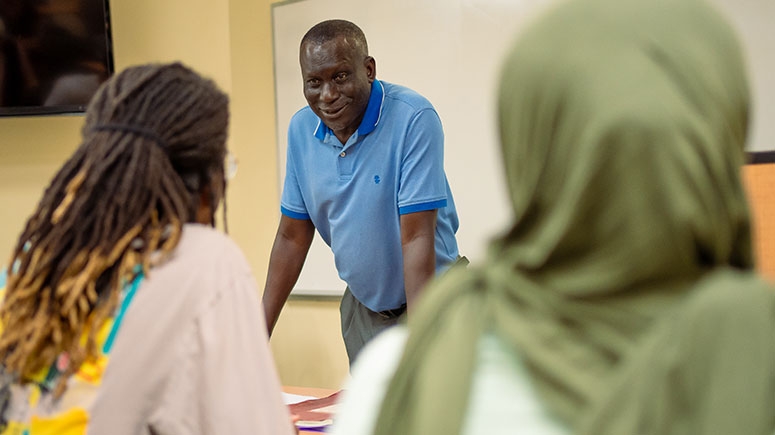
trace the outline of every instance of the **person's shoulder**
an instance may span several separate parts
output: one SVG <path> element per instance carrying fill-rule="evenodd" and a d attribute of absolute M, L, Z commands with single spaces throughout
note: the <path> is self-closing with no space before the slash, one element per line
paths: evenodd
<path fill-rule="evenodd" d="M 708 273 L 695 284 L 695 288 L 684 302 L 685 308 L 682 313 L 684 318 L 691 318 L 697 325 L 704 320 L 713 327 L 724 323 L 721 319 L 727 319 L 731 323 L 738 323 L 738 319 L 753 320 L 752 316 L 763 313 L 762 307 L 770 307 L 765 311 L 775 307 L 775 286 L 767 279 L 755 271 L 738 269 L 730 267 L 719 267 Z"/>
<path fill-rule="evenodd" d="M 416 110 L 430 109 L 435 110 L 431 102 L 427 98 L 411 88 L 405 86 L 384 81 L 381 80 L 385 94 L 385 99 L 404 104 Z"/>
<path fill-rule="evenodd" d="M 226 234 L 210 226 L 199 224 L 190 223 L 184 225 L 182 231 L 181 243 L 180 248 L 185 250 L 184 243 L 192 247 L 205 246 L 217 247 L 225 249 L 228 249 L 235 244 Z"/>
<path fill-rule="evenodd" d="M 386 329 L 380 333 L 375 337 L 366 345 L 353 366 L 353 374 L 363 371 L 368 371 L 375 366 L 382 367 L 395 367 L 398 363 L 403 352 L 403 349 L 409 336 L 409 332 L 408 328 L 402 325 L 397 325 Z M 385 355 L 391 355 L 396 358 L 388 357 Z"/>
<path fill-rule="evenodd" d="M 291 126 L 302 125 L 307 125 L 316 123 L 320 120 L 314 113 L 309 106 L 304 106 L 295 112 L 290 121 Z"/>
<path fill-rule="evenodd" d="M 198 224 L 186 224 L 183 228 L 181 240 L 174 255 L 196 259 L 194 262 L 200 262 L 215 265 L 227 265 L 231 267 L 236 266 L 240 268 L 247 268 L 247 262 L 242 251 L 233 239 L 221 231 L 209 226 Z"/>
<path fill-rule="evenodd" d="M 172 283 L 179 284 L 171 287 L 179 287 L 172 294 L 184 293 L 182 305 L 186 305 L 194 312 L 198 313 L 202 311 L 202 306 L 209 306 L 211 301 L 218 299 L 225 290 L 233 288 L 234 281 L 249 280 L 253 283 L 253 274 L 247 259 L 238 245 L 226 234 L 217 229 L 205 225 L 189 223 L 183 226 L 181 238 L 170 257 L 164 260 L 151 269 L 148 285 L 160 286 L 168 289 Z"/>
<path fill-rule="evenodd" d="M 313 137 L 313 134 L 319 127 L 321 121 L 308 105 L 297 111 L 291 118 L 288 129 L 289 137 L 289 149 L 295 149 L 295 145 L 299 142 L 300 139 L 307 140 Z"/>
<path fill-rule="evenodd" d="M 408 337 L 408 331 L 404 325 L 397 325 L 384 330 L 366 345 L 352 366 L 351 377 L 346 381 L 337 406 L 339 411 L 330 432 L 336 435 L 345 435 L 373 433 L 381 405 L 392 378 L 403 354 L 406 341 Z"/>

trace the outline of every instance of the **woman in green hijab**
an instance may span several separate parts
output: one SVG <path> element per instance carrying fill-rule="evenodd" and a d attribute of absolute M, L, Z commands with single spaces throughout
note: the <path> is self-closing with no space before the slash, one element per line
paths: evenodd
<path fill-rule="evenodd" d="M 753 271 L 749 213 L 740 175 L 748 126 L 749 92 L 738 40 L 724 19 L 703 0 L 571 0 L 552 9 L 523 32 L 504 63 L 499 94 L 500 138 L 514 216 L 512 228 L 492 244 L 486 266 L 452 270 L 432 285 L 408 323 L 408 340 L 400 342 L 396 366 L 386 367 L 385 386 L 372 385 L 371 397 L 359 398 L 358 387 L 347 392 L 341 414 L 341 434 L 348 433 L 348 402 L 360 402 L 364 423 L 362 433 L 401 435 L 526 433 L 641 434 L 772 434 L 775 427 L 775 293 Z M 380 379 L 368 365 L 390 351 L 366 352 L 354 370 L 352 384 L 359 385 L 359 372 Z M 379 403 L 374 411 L 362 410 L 370 403 Z"/>

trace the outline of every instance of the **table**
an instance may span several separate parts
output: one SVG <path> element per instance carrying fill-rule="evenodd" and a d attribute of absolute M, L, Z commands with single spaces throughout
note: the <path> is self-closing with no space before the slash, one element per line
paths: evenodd
<path fill-rule="evenodd" d="M 294 394 L 298 395 L 309 396 L 320 398 L 326 397 L 331 395 L 339 390 L 332 389 L 309 387 L 283 386 L 283 391 L 290 394 Z M 299 433 L 301 435 L 319 435 L 322 433 L 317 431 L 312 431 L 300 430 Z"/>
<path fill-rule="evenodd" d="M 334 389 L 307 387 L 287 386 L 283 386 L 282 389 L 286 393 L 302 395 L 317 397 L 319 398 L 328 396 L 334 393 L 339 390 Z"/>

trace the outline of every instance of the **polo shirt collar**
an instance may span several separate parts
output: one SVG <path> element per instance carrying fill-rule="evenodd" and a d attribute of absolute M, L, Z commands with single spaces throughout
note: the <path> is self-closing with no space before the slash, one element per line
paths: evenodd
<path fill-rule="evenodd" d="M 384 87 L 381 81 L 375 79 L 372 83 L 369 100 L 362 120 L 357 130 L 359 137 L 372 132 L 376 127 L 380 119 L 384 100 Z M 332 133 L 331 129 L 326 126 L 319 118 L 313 135 L 320 140 L 324 140 L 327 134 Z"/>

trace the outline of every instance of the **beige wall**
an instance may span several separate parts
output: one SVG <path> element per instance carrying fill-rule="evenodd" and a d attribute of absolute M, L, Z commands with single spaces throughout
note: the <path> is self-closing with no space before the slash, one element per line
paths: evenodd
<path fill-rule="evenodd" d="M 228 204 L 230 233 L 244 250 L 258 281 L 262 285 L 279 214 L 274 121 L 273 70 L 272 66 L 270 0 L 111 0 L 111 6 L 116 68 L 119 70 L 136 63 L 180 60 L 215 80 L 231 97 L 232 117 L 229 146 L 239 160 L 239 173 L 229 187 Z M 0 118 L 0 214 L 0 262 L 6 262 L 18 234 L 53 174 L 77 146 L 82 116 L 55 116 L 48 117 Z M 272 340 L 272 345 L 283 384 L 337 388 L 347 371 L 346 357 L 339 333 L 337 303 L 332 301 L 315 301 L 291 300 L 282 315 Z"/>
<path fill-rule="evenodd" d="M 40 118 L 0 118 L 0 201 L 3 205 L 0 210 L 0 264 L 7 264 L 12 249 L 27 217 L 33 210 L 44 188 L 53 174 L 77 145 L 78 132 L 82 118 L 73 116 L 58 116 L 46 119 Z"/>
<path fill-rule="evenodd" d="M 270 250 L 279 217 L 279 197 L 274 110 L 274 89 L 270 1 L 231 0 L 230 4 L 231 30 L 232 100 L 232 126 L 231 145 L 240 162 L 240 169 L 230 189 L 228 208 L 230 231 L 246 252 L 259 282 L 263 286 Z M 338 302 L 291 300 L 285 308 L 274 331 L 271 344 L 282 380 L 285 384 L 337 388 L 347 374 L 347 359 L 339 331 Z"/>

